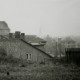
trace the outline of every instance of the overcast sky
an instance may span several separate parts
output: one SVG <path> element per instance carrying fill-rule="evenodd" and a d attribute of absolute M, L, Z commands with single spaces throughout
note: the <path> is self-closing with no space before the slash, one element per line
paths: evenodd
<path fill-rule="evenodd" d="M 0 0 L 0 21 L 6 21 L 8 24 L 11 30 L 11 32 L 18 31 L 25 32 L 26 34 L 35 35 L 39 35 L 37 36 L 41 35 L 41 36 L 49 34 L 49 35 L 54 37 L 57 36 L 68 36 L 72 35 L 79 36 L 80 34 L 80 0 Z"/>

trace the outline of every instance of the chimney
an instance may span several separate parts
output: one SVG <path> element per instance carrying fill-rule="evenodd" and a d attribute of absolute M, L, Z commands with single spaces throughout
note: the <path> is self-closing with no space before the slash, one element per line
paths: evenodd
<path fill-rule="evenodd" d="M 25 39 L 25 33 L 21 33 L 21 39 Z"/>
<path fill-rule="evenodd" d="M 16 31 L 15 34 L 15 38 L 20 39 L 20 31 Z"/>
<path fill-rule="evenodd" d="M 9 37 L 10 39 L 13 38 L 13 33 L 9 33 Z"/>

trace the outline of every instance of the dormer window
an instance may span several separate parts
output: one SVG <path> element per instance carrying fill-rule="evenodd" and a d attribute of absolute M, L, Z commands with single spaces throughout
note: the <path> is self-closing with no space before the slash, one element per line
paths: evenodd
<path fill-rule="evenodd" d="M 41 41 L 40 44 L 44 44 L 45 46 L 46 42 L 45 41 Z"/>

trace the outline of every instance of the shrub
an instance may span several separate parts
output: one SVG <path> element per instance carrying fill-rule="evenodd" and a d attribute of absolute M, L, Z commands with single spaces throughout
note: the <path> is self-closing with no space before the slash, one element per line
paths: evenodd
<path fill-rule="evenodd" d="M 5 50 L 6 49 L 0 48 L 0 57 L 4 57 L 8 55 L 7 54 Z"/>
<path fill-rule="evenodd" d="M 41 61 L 40 64 L 45 64 L 45 62 Z"/>

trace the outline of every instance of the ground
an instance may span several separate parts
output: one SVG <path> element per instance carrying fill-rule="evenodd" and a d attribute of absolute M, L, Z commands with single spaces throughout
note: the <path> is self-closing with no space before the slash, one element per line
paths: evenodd
<path fill-rule="evenodd" d="M 80 67 L 77 67 L 77 66 L 73 64 L 68 64 L 70 65 L 66 64 L 64 65 L 60 64 L 56 64 L 52 63 L 54 64 L 29 64 L 24 67 L 17 66 L 9 64 L 0 65 L 0 80 L 80 80 Z M 7 75 L 7 72 L 11 73 L 9 74 L 11 75 Z"/>

